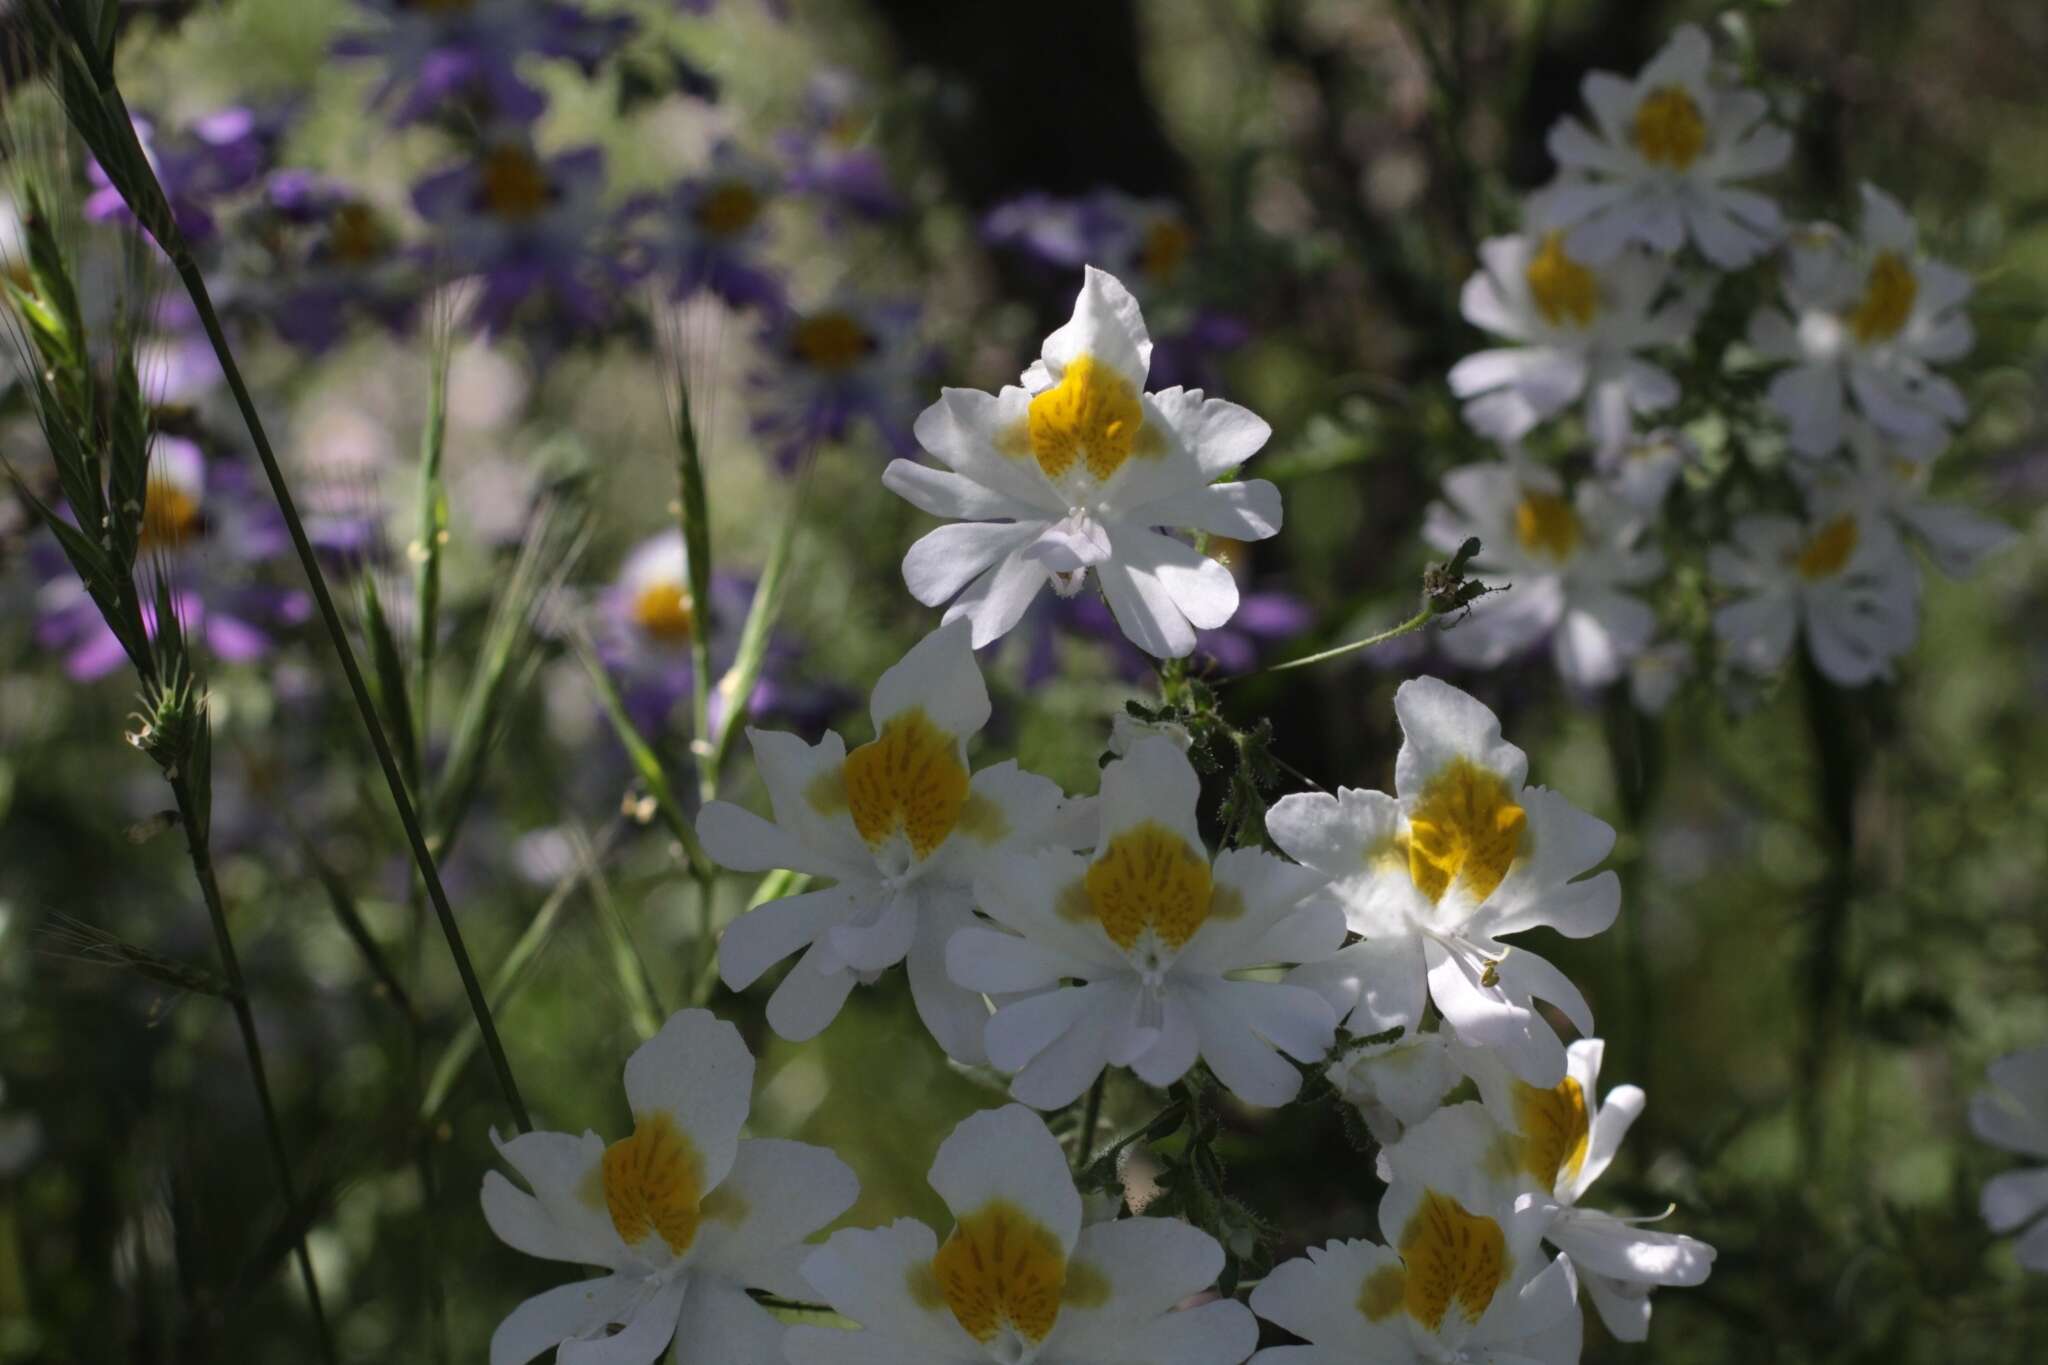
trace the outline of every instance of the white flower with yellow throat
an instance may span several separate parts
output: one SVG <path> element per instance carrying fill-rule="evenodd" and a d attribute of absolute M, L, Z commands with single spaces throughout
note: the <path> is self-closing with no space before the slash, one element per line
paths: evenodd
<path fill-rule="evenodd" d="M 1593 479 L 1582 480 L 1569 497 L 1556 471 L 1518 458 L 1454 468 L 1444 478 L 1445 501 L 1430 504 L 1423 533 L 1432 546 L 1451 554 L 1471 536 L 1481 540 L 1481 551 L 1471 564 L 1478 582 L 1502 590 L 1474 600 L 1468 613 L 1439 632 L 1437 640 L 1453 660 L 1490 669 L 1547 640 L 1557 672 L 1576 689 L 1593 690 L 1615 682 L 1656 633 L 1656 614 L 1631 592 L 1660 576 L 1665 562 L 1656 548 L 1644 545 L 1645 515 Z"/>
<path fill-rule="evenodd" d="M 1012 1095 L 1043 1110 L 1077 1099 L 1106 1066 L 1128 1066 L 1144 1083 L 1162 1088 L 1180 1079 L 1200 1058 L 1223 1085 L 1247 1103 L 1276 1107 L 1296 1097 L 1302 1077 L 1291 1061 L 1320 1061 L 1334 1039 L 1332 1007 L 1312 990 L 1243 975 L 1250 969 L 1320 960 L 1342 944 L 1344 920 L 1335 906 L 1308 899 L 1324 877 L 1255 848 L 1228 849 L 1211 860 L 1195 825 L 1200 779 L 1173 739 L 1149 734 L 1103 770 L 1099 834 L 1092 859 L 1058 849 L 996 860 L 976 879 L 976 903 L 1000 927 L 963 929 L 948 946 L 948 969 L 959 984 L 997 996 L 1015 996 L 987 1022 L 989 1060 L 1013 1076 Z"/>
<path fill-rule="evenodd" d="M 1180 387 L 1146 394 L 1152 344 L 1138 304 L 1115 277 L 1089 266 L 1070 321 L 1046 338 L 1041 359 L 999 394 L 950 388 L 917 419 L 916 439 L 945 469 L 898 459 L 884 473 L 884 485 L 925 511 L 955 521 L 920 538 L 902 562 L 906 584 L 920 603 L 947 607 L 946 620 L 971 620 L 976 649 L 1006 634 L 1045 587 L 1071 597 L 1094 575 L 1120 628 L 1135 645 L 1157 658 L 1182 657 L 1194 649 L 1195 631 L 1223 626 L 1237 610 L 1239 591 L 1228 567 L 1161 529 L 1198 531 L 1241 542 L 1270 538 L 1282 524 L 1279 491 L 1267 481 L 1213 483 L 1257 453 L 1271 433 L 1266 423 L 1240 406 Z"/>
<path fill-rule="evenodd" d="M 1854 239 L 1826 223 L 1801 228 L 1789 241 L 1781 274 L 1782 306 L 1765 305 L 1750 320 L 1749 341 L 1766 359 L 1786 363 L 1768 387 L 1767 400 L 1787 424 L 1789 443 L 1804 456 L 1824 456 L 1841 446 L 1852 410 L 1884 435 L 1904 442 L 1938 441 L 1968 416 L 1962 391 L 1935 368 L 1963 357 L 1975 338 L 1964 307 L 1973 286 L 1967 274 L 1922 252 L 1915 223 L 1898 202 L 1873 185 L 1863 185 L 1860 232 Z"/>
<path fill-rule="evenodd" d="M 749 729 L 748 736 L 775 815 L 772 823 L 727 800 L 707 803 L 696 826 L 708 854 L 728 869 L 757 872 L 784 868 L 833 882 L 830 886 L 774 900 L 749 910 L 725 929 L 719 945 L 720 973 L 728 988 L 742 991 L 783 958 L 803 953 L 769 999 L 767 1019 L 782 1037 L 800 1041 L 817 1035 L 835 1018 L 854 985 L 874 982 L 888 968 L 907 960 L 911 991 L 921 1018 L 950 1057 L 979 1065 L 987 1009 L 980 995 L 951 983 L 945 972 L 945 945 L 954 932 L 974 922 L 972 886 L 976 868 L 1001 853 L 1075 842 L 1067 833 L 1087 820 L 1091 802 L 1069 802 L 1054 782 L 1006 762 L 970 772 L 965 745 L 991 715 L 989 698 L 962 622 L 939 628 L 878 679 L 870 705 L 875 738 L 849 751 L 839 734 L 828 732 L 815 746 L 787 733 Z"/>
<path fill-rule="evenodd" d="M 529 1298 L 504 1319 L 490 1340 L 490 1365 L 520 1365 L 553 1348 L 561 1365 L 646 1365 L 674 1347 L 674 1361 L 780 1360 L 784 1328 L 748 1291 L 802 1299 L 810 1290 L 796 1270 L 804 1239 L 846 1211 L 859 1191 L 854 1173 L 830 1151 L 801 1143 L 738 1138 L 750 1107 L 754 1063 L 736 1029 L 701 1009 L 678 1012 L 628 1059 L 623 1079 L 633 1118 L 633 1133 L 608 1144 L 595 1133 L 531 1132 L 494 1142 L 527 1186 L 523 1191 L 496 1170 L 485 1175 L 480 1196 L 487 1223 L 502 1242 L 531 1256 L 605 1268 L 603 1277 L 572 1282 Z"/>
<path fill-rule="evenodd" d="M 1291 974 L 1288 981 L 1313 988 L 1330 1000 L 1353 1035 L 1370 1036 L 1398 1027 L 1415 1031 L 1430 1000 L 1463 1044 L 1491 1050 L 1531 1085 L 1555 1085 L 1566 1073 L 1566 1048 L 1534 1005 L 1539 997 L 1557 1006 L 1582 1033 L 1592 1033 L 1592 1013 L 1578 989 L 1548 960 L 1501 939 L 1540 926 L 1580 939 L 1606 930 L 1619 910 L 1619 881 L 1614 871 L 1583 876 L 1609 854 L 1614 830 L 1546 788 L 1525 785 L 1527 756 L 1502 738 L 1498 718 L 1475 698 L 1435 678 L 1406 681 L 1394 699 L 1405 740 L 1396 761 L 1396 795 L 1352 789 L 1288 795 L 1268 811 L 1267 831 L 1282 850 L 1330 881 L 1313 899 L 1334 906 L 1363 940 Z"/>
<path fill-rule="evenodd" d="M 1769 675 L 1781 669 L 1802 632 L 1814 664 L 1838 686 L 1859 687 L 1891 676 L 1895 660 L 1911 648 L 1918 634 L 1919 576 L 1889 517 L 1846 488 L 1812 487 L 1805 518 L 1763 513 L 1736 520 L 1729 543 L 1712 548 L 1707 559 L 1709 578 L 1726 600 L 1714 610 L 1713 628 L 1733 664 L 1754 674 Z"/>
<path fill-rule="evenodd" d="M 1466 1068 L 1477 1084 L 1482 1102 L 1448 1106 L 1386 1151 L 1386 1164 L 1397 1179 L 1425 1150 L 1433 1161 L 1452 1153 L 1502 1180 L 1510 1194 L 1530 1193 L 1547 1202 L 1551 1215 L 1543 1237 L 1574 1263 L 1581 1284 L 1610 1333 L 1624 1342 L 1645 1340 L 1651 1315 L 1650 1294 L 1657 1286 L 1693 1286 L 1706 1281 L 1715 1258 L 1715 1248 L 1697 1239 L 1651 1227 L 1662 1215 L 1629 1219 L 1579 1205 L 1610 1164 L 1645 1103 L 1644 1091 L 1633 1085 L 1616 1086 L 1602 1098 L 1597 1088 L 1605 1042 L 1583 1038 L 1569 1047 L 1567 1076 L 1554 1087 L 1537 1087 L 1517 1079 L 1484 1053 L 1465 1054 Z"/>
<path fill-rule="evenodd" d="M 1576 1306 L 1577 1275 L 1569 1258 L 1545 1256 L 1541 1240 L 1552 1215 L 1533 1194 L 1509 1195 L 1465 1150 L 1437 1150 L 1415 1143 L 1412 1159 L 1394 1173 L 1378 1210 L 1383 1244 L 1362 1240 L 1332 1242 L 1277 1266 L 1251 1294 L 1253 1312 L 1312 1344 L 1266 1348 L 1252 1357 L 1252 1365 L 1330 1365 L 1368 1361 L 1378 1365 L 1577 1365 L 1584 1332 Z"/>
<path fill-rule="evenodd" d="M 929 1180 L 954 1217 L 954 1227 L 943 1241 L 926 1223 L 907 1218 L 880 1228 L 840 1230 L 802 1264 L 815 1296 L 860 1327 L 854 1331 L 803 1325 L 790 1329 L 783 1356 L 792 1365 L 1164 1365 L 1240 1365 L 1259 1335 L 1250 1310 L 1222 1298 L 1185 1309 L 1176 1306 L 1214 1286 L 1225 1261 L 1221 1247 L 1207 1233 L 1176 1219 L 1137 1217 L 1083 1223 L 1083 1206 L 1059 1143 L 1031 1111 L 1015 1105 L 970 1115 L 940 1146 Z"/>
<path fill-rule="evenodd" d="M 1770 104 L 1762 93 L 1735 85 L 1714 70 L 1712 46 L 1700 28 L 1685 24 L 1633 79 L 1606 72 L 1591 72 L 1581 85 L 1593 126 L 1568 115 L 1551 128 L 1546 145 L 1561 167 L 1559 178 L 1531 201 L 1531 216 L 1542 229 L 1565 231 L 1565 247 L 1587 262 L 1606 262 L 1631 243 L 1672 255 L 1690 241 L 1715 267 L 1738 270 L 1775 243 L 1782 231 L 1781 214 L 1773 200 L 1739 184 L 1782 168 L 1794 149 L 1790 133 L 1766 120 Z"/>
<path fill-rule="evenodd" d="M 1608 452 L 1628 442 L 1636 419 L 1668 409 L 1681 396 L 1677 379 L 1641 354 L 1675 345 L 1690 337 L 1707 297 L 1699 286 L 1673 290 L 1670 262 L 1634 247 L 1597 266 L 1571 254 L 1560 231 L 1489 238 L 1480 247 L 1483 268 L 1464 285 L 1460 305 L 1467 321 L 1514 344 L 1469 354 L 1452 367 L 1448 377 L 1453 394 L 1466 401 L 1463 415 L 1473 429 L 1501 442 L 1513 442 L 1580 402 L 1595 449 Z"/>

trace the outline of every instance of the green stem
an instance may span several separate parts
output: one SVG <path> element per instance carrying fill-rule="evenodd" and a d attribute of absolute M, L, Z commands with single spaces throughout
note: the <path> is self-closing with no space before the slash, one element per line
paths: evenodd
<path fill-rule="evenodd" d="M 429 739 L 431 683 L 436 654 L 442 542 L 446 532 L 447 507 L 440 477 L 446 426 L 446 389 L 450 358 L 448 337 L 442 336 L 435 341 L 427 418 L 423 431 L 421 456 L 419 570 L 416 582 L 416 642 L 417 670 L 414 732 L 422 768 Z"/>
<path fill-rule="evenodd" d="M 1309 666 L 1358 652 L 1420 630 L 1440 614 L 1434 606 L 1426 605 L 1417 615 L 1389 629 L 1368 637 L 1300 658 L 1283 662 L 1255 672 L 1217 681 L 1213 686 L 1224 687 L 1247 679 Z"/>
<path fill-rule="evenodd" d="M 1815 892 L 1811 915 L 1813 930 L 1806 963 L 1805 991 L 1809 1012 L 1806 1044 L 1801 1063 L 1801 1155 L 1809 1177 L 1822 1168 L 1826 1129 L 1826 1093 L 1829 1061 L 1839 1024 L 1838 1016 L 1848 978 L 1846 955 L 1853 895 L 1855 802 L 1863 765 L 1849 725 L 1848 696 L 1831 685 L 1802 650 L 1802 687 L 1807 723 L 1813 746 L 1815 796 L 1826 837 L 1826 866 Z"/>
<path fill-rule="evenodd" d="M 197 832 L 207 827 L 187 780 L 174 777 L 170 783 L 187 836 L 187 851 L 210 919 L 224 973 L 231 989 L 230 1003 L 236 1017 L 259 1106 L 271 1158 L 288 1218 L 295 1218 L 299 1207 L 296 1185 L 268 1081 L 258 1032 L 212 863 L 209 843 Z M 338 1359 L 301 1223 L 294 1230 L 294 1251 L 326 1363 L 333 1365 Z"/>
<path fill-rule="evenodd" d="M 319 612 L 342 665 L 345 677 L 388 787 L 395 808 L 464 989 L 502 1093 L 520 1131 L 531 1131 L 532 1126 L 454 915 L 402 775 L 284 476 L 227 340 L 198 267 L 181 245 L 173 257 L 176 270 L 192 301 L 244 421 L 308 581 Z"/>

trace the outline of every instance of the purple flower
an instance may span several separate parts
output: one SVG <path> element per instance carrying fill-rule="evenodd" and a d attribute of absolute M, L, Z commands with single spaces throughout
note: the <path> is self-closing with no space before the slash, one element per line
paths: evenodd
<path fill-rule="evenodd" d="M 217 658 L 233 663 L 249 662 L 270 650 L 276 630 L 304 622 L 311 606 L 304 593 L 252 583 L 248 570 L 283 553 L 287 543 L 283 525 L 266 493 L 254 486 L 244 468 L 226 461 L 208 461 L 194 443 L 160 434 L 153 444 L 138 566 L 145 577 L 162 574 L 171 586 L 171 600 L 184 629 Z M 67 673 L 79 681 L 97 680 L 121 666 L 126 656 L 79 580 L 50 544 L 39 557 L 45 580 L 38 594 L 38 641 L 46 648 L 62 652 Z M 144 623 L 152 638 L 156 629 L 154 593 L 144 582 Z"/>
<path fill-rule="evenodd" d="M 882 219 L 900 214 L 903 204 L 880 153 L 864 142 L 874 123 L 865 105 L 865 95 L 855 78 L 843 71 L 829 70 L 814 75 L 808 89 L 804 117 L 777 138 L 778 148 L 790 166 L 789 183 L 792 190 L 817 197 L 826 204 L 829 217 L 840 211 L 862 219 Z"/>
<path fill-rule="evenodd" d="M 1140 199 L 1117 190 L 1103 189 L 1075 199 L 1032 193 L 1000 204 L 985 216 L 981 230 L 991 245 L 1018 250 L 1064 276 L 1085 265 L 1093 265 L 1123 279 L 1138 297 L 1176 282 L 1195 246 L 1195 235 L 1184 214 L 1170 200 Z"/>
<path fill-rule="evenodd" d="M 919 399 L 919 383 L 931 360 L 916 338 L 917 310 L 913 303 L 860 301 L 844 296 L 810 313 L 786 313 L 773 319 L 763 337 L 763 351 L 775 368 L 750 377 L 758 408 L 752 429 L 772 446 L 778 465 L 787 473 L 818 443 L 844 441 L 859 418 L 867 418 L 890 454 L 907 458 L 917 453 L 909 422 Z"/>
<path fill-rule="evenodd" d="M 400 249 L 396 229 L 374 204 L 343 182 L 305 170 L 288 168 L 271 175 L 264 189 L 265 221 L 256 235 L 271 255 L 267 270 L 244 285 L 238 299 L 243 308 L 262 313 L 285 340 L 310 351 L 323 351 L 344 337 L 353 318 L 365 317 L 395 331 L 408 325 L 416 308 L 420 290 L 416 260 Z"/>
<path fill-rule="evenodd" d="M 502 140 L 488 145 L 476 160 L 433 174 L 415 188 L 414 202 L 422 216 L 441 230 L 435 253 L 477 279 L 480 289 L 471 307 L 470 320 L 485 333 L 499 330 L 529 296 L 543 295 L 576 325 L 593 326 L 605 320 L 622 279 L 618 265 L 600 251 L 610 223 L 600 201 L 603 181 L 602 155 L 597 148 L 578 148 L 544 160 L 522 141 Z"/>
<path fill-rule="evenodd" d="M 641 198 L 627 208 L 624 219 L 647 233 L 636 244 L 648 258 L 646 267 L 668 275 L 671 296 L 680 300 L 702 289 L 738 308 L 756 306 L 773 314 L 784 306 L 780 280 L 755 258 L 769 237 L 765 211 L 781 184 L 775 169 L 747 156 L 729 143 L 717 146 L 706 174 L 681 181 L 666 199 Z"/>
<path fill-rule="evenodd" d="M 212 237 L 216 229 L 214 203 L 253 185 L 269 167 L 289 121 L 289 108 L 260 113 L 242 106 L 230 106 L 195 119 L 177 135 L 158 140 L 150 120 L 134 118 L 136 136 L 165 193 L 179 228 L 189 242 L 200 243 Z M 91 189 L 85 203 L 85 216 L 92 222 L 133 221 L 125 201 L 96 160 L 87 165 Z"/>
<path fill-rule="evenodd" d="M 527 122 L 538 116 L 545 104 L 544 96 L 518 74 L 518 65 L 528 55 L 570 60 L 588 75 L 633 32 L 635 25 L 627 16 L 593 16 L 565 0 L 358 0 L 386 22 L 376 30 L 346 34 L 333 45 L 338 55 L 379 59 L 386 75 L 372 96 L 372 107 L 392 106 L 392 121 L 403 126 L 460 103 L 477 120 Z"/>

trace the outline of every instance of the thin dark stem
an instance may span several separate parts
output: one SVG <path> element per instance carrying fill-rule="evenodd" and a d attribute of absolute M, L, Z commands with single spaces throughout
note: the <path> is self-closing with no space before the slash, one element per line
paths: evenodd
<path fill-rule="evenodd" d="M 1849 727 L 1848 696 L 1831 685 L 1802 653 L 1802 690 L 1813 749 L 1815 796 L 1826 838 L 1826 863 L 1811 909 L 1812 934 L 1806 965 L 1805 993 L 1809 1011 L 1806 1045 L 1801 1062 L 1801 1156 L 1809 1176 L 1819 1170 L 1826 1133 L 1826 1097 L 1828 1064 L 1839 1025 L 1838 1016 L 1848 977 L 1847 944 L 1854 887 L 1855 803 L 1863 765 Z"/>
<path fill-rule="evenodd" d="M 521 1132 L 531 1131 L 532 1126 L 436 867 L 404 780 L 293 499 L 195 262 L 181 250 L 174 258 L 177 271 L 193 303 L 245 423 L 309 583 L 317 607 L 337 653 L 431 903 L 435 911 L 504 1098 Z"/>
<path fill-rule="evenodd" d="M 299 1207 L 297 1189 L 267 1078 L 260 1041 L 206 840 L 195 832 L 206 827 L 188 782 L 176 777 L 170 781 L 186 834 L 188 854 L 210 919 L 224 973 L 231 988 L 230 1003 L 236 1017 L 261 1114 L 268 1147 L 288 1217 L 295 1217 Z M 301 1223 L 294 1230 L 294 1250 L 326 1363 L 333 1365 L 338 1359 Z"/>

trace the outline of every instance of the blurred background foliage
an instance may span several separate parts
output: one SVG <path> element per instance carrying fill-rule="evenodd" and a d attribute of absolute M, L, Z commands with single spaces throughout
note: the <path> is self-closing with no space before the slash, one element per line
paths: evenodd
<path fill-rule="evenodd" d="M 1793 216 L 1843 217 L 1867 177 L 1902 197 L 1934 250 L 1977 276 L 1970 421 L 1944 487 L 2032 532 L 1973 582 L 1929 581 L 1922 641 L 1894 684 L 1843 694 L 1794 675 L 1735 704 L 1701 678 L 1659 719 L 1565 694 L 1544 663 L 1462 675 L 1420 639 L 1228 690 L 1232 717 L 1272 717 L 1279 757 L 1325 786 L 1391 781 L 1394 686 L 1421 670 L 1444 674 L 1495 706 L 1537 777 L 1616 824 L 1627 894 L 1619 927 L 1590 943 L 1533 943 L 1585 987 L 1610 1042 L 1604 1081 L 1643 1083 L 1651 1104 L 1612 1181 L 1613 1205 L 1659 1210 L 1721 1251 L 1705 1287 L 1661 1294 L 1650 1343 L 1621 1349 L 1589 1325 L 1589 1361 L 2036 1361 L 2048 1347 L 2048 1309 L 1975 1215 L 1977 1187 L 2008 1159 L 1968 1139 L 1962 1109 L 1990 1056 L 2048 1038 L 2048 782 L 2048 554 L 2039 535 L 2048 347 L 2048 8 L 1993 0 L 1806 0 L 1734 8 L 1627 0 L 1051 0 L 1023 7 L 796 0 L 787 19 L 747 0 L 725 0 L 707 18 L 647 4 L 636 53 L 677 52 L 719 85 L 716 103 L 661 96 L 622 110 L 622 81 L 549 69 L 541 145 L 603 144 L 615 196 L 672 182 L 724 135 L 765 146 L 826 67 L 856 75 L 908 212 L 859 230 L 778 205 L 776 256 L 801 300 L 848 282 L 915 300 L 938 382 L 995 387 L 1027 361 L 1074 287 L 983 244 L 979 215 L 1020 192 L 1117 189 L 1178 199 L 1197 232 L 1178 297 L 1243 318 L 1250 338 L 1223 359 L 1217 388 L 1274 424 L 1260 470 L 1287 498 L 1286 532 L 1238 557 L 1245 580 L 1305 599 L 1315 624 L 1284 651 L 1342 641 L 1409 616 L 1427 554 L 1417 530 L 1442 471 L 1487 452 L 1460 424 L 1441 373 L 1476 343 L 1455 304 L 1479 237 L 1512 228 L 1515 199 L 1548 175 L 1541 140 L 1590 69 L 1634 70 L 1682 20 L 1711 23 L 1794 114 L 1800 152 L 1774 186 Z M 14 1142 L 0 1186 L 0 1360 L 306 1360 L 308 1329 L 227 1011 L 81 953 L 61 927 L 78 920 L 173 958 L 208 965 L 213 949 L 155 774 L 121 742 L 128 685 L 71 683 L 37 640 L 20 526 L 0 557 L 0 1118 Z M 414 1160 L 419 1077 L 470 1024 L 438 941 L 417 942 L 402 846 L 323 639 L 303 628 L 258 663 L 212 667 L 221 873 L 294 1153 L 314 1200 L 311 1246 L 348 1359 L 476 1358 L 499 1316 L 555 1273 L 494 1243 L 474 1202 L 504 1112 L 480 1062 L 463 1069 L 428 1127 L 433 1189 Z M 540 1126 L 622 1132 L 619 1068 L 637 1039 L 611 924 L 623 924 L 665 1009 L 686 1000 L 700 912 L 662 825 L 633 818 L 634 780 L 574 658 L 548 638 L 509 703 L 447 880 L 486 981 L 545 908 L 545 939 L 498 1020 Z M 458 344 L 451 381 L 445 655 L 434 714 L 453 715 L 538 470 L 574 474 L 594 531 L 558 611 L 589 611 L 628 547 L 667 524 L 676 487 L 666 394 L 672 356 L 625 331 L 575 347 Z M 327 56 L 352 7 L 340 0 L 138 6 L 121 48 L 130 101 L 172 122 L 231 101 L 301 101 L 285 161 L 339 167 L 394 207 L 442 154 L 433 129 L 394 130 L 362 111 L 373 73 Z M 896 973 L 806 1047 L 776 1041 L 760 1018 L 766 990 L 710 996 L 762 1057 L 753 1131 L 833 1145 L 863 1178 L 849 1223 L 941 1216 L 923 1174 L 951 1123 L 993 1096 L 930 1045 Z M 790 725 L 864 735 L 868 683 L 933 621 L 902 592 L 896 561 L 926 520 L 879 486 L 882 450 L 864 428 L 819 454 L 781 630 L 796 650 L 785 676 L 814 700 Z M 301 473 L 345 457 L 406 540 L 431 346 L 363 335 L 311 363 L 274 344 L 245 354 L 274 433 Z M 1231 1187 L 1272 1224 L 1278 1252 L 1373 1231 L 1378 1182 L 1331 1109 L 1229 1113 Z M 719 316 L 695 322 L 717 567 L 758 574 L 795 498 L 747 428 L 752 327 Z M 1091 791 L 1112 711 L 1140 694 L 1107 647 L 1068 639 L 1057 679 L 1026 688 L 1014 642 L 988 664 L 998 710 L 982 748 Z M 401 963 L 426 1020 L 419 1051 L 335 921 L 309 843 Z M 1160 1101 L 1120 1074 L 1107 1099 L 1119 1127 L 1143 1121 Z M 653 739 L 674 774 L 690 769 L 685 706 Z M 736 755 L 724 790 L 758 804 L 750 762 Z M 29 461 L 34 443 L 11 398 L 10 455 Z M 752 881 L 721 883 L 717 921 L 743 907 Z"/>

